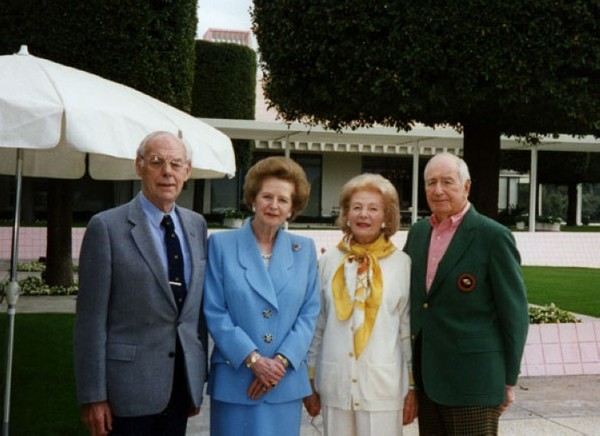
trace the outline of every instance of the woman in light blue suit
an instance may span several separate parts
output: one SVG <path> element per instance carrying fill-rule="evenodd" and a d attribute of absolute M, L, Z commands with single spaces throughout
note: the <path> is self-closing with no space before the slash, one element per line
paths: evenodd
<path fill-rule="evenodd" d="M 207 269 L 204 296 L 204 311 L 208 328 L 215 344 L 211 359 L 208 392 L 211 397 L 211 435 L 299 435 L 302 409 L 302 398 L 311 394 L 306 359 L 320 307 L 318 289 L 316 251 L 312 239 L 291 234 L 281 229 L 286 220 L 295 218 L 306 206 L 310 189 L 303 169 L 289 158 L 270 157 L 256 163 L 248 172 L 244 186 L 244 200 L 256 213 L 241 229 L 216 233 L 209 238 Z"/>

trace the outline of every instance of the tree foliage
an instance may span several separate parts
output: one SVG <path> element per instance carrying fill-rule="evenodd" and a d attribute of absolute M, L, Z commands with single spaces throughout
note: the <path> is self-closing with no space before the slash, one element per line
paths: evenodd
<path fill-rule="evenodd" d="M 375 123 L 407 129 L 416 121 L 430 125 L 451 125 L 465 134 L 465 158 L 471 169 L 476 204 L 480 203 L 484 212 L 493 215 L 496 209 L 500 135 L 523 135 L 561 133 L 576 134 L 600 134 L 600 2 L 585 0 L 517 0 L 509 2 L 498 0 L 435 1 L 427 0 L 365 2 L 361 0 L 310 0 L 299 2 L 291 0 L 254 0 L 253 22 L 265 75 L 266 96 L 286 119 L 320 123 L 332 128 L 369 126 Z"/>
<path fill-rule="evenodd" d="M 8 0 L 3 3 L 0 18 L 0 54 L 9 54 L 17 52 L 21 44 L 27 44 L 31 54 L 81 69 L 134 88 L 188 112 L 191 106 L 191 90 L 193 82 L 194 54 L 194 43 L 197 20 L 196 14 L 197 0 L 110 0 L 56 0 L 50 1 L 28 0 Z"/>
<path fill-rule="evenodd" d="M 195 77 L 193 91 L 192 115 L 200 117 L 234 119 L 245 119 L 252 120 L 255 116 L 257 59 L 255 51 L 248 47 L 236 44 L 226 43 L 220 43 L 198 40 L 196 44 L 196 54 Z M 233 140 L 233 144 L 238 170 L 250 164 L 252 157 L 250 141 L 246 140 Z"/>
<path fill-rule="evenodd" d="M 198 40 L 196 46 L 195 81 L 194 79 L 192 114 L 199 117 L 240 119 L 254 119 L 256 94 L 256 77 L 257 61 L 255 51 L 248 47 L 240 45 L 227 43 L 220 43 Z"/>
<path fill-rule="evenodd" d="M 236 44 L 226 43 L 220 43 L 198 40 L 196 44 L 196 55 L 195 76 L 193 92 L 192 115 L 199 117 L 235 119 L 245 119 L 252 120 L 255 116 L 257 59 L 255 51 L 248 47 Z M 238 175 L 243 174 L 244 169 L 252 162 L 252 150 L 249 140 L 242 140 L 238 139 L 231 141 L 234 149 Z M 194 201 L 195 209 L 200 210 L 204 198 L 197 197 L 203 192 L 203 180 L 195 180 L 195 191 L 197 195 Z M 230 183 L 239 185 L 241 179 L 237 177 Z"/>

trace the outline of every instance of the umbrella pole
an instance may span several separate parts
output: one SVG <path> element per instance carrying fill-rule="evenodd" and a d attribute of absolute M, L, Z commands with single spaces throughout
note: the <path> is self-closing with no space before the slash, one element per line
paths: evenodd
<path fill-rule="evenodd" d="M 16 180 L 15 217 L 13 228 L 10 280 L 6 290 L 7 306 L 7 321 L 8 319 L 6 353 L 4 402 L 2 432 L 2 436 L 8 436 L 9 432 L 10 401 L 11 393 L 12 367 L 13 360 L 14 328 L 16 310 L 16 306 L 20 291 L 20 287 L 17 280 L 18 245 L 22 190 L 23 150 L 18 148 L 17 153 L 17 159 L 15 176 Z"/>

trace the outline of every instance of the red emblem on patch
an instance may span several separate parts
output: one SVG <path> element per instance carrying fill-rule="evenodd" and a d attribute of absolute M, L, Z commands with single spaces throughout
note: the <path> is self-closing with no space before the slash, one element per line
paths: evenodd
<path fill-rule="evenodd" d="M 457 281 L 457 285 L 460 291 L 465 292 L 469 292 L 473 291 L 476 285 L 476 280 L 474 276 L 471 274 L 465 273 L 460 275 Z"/>

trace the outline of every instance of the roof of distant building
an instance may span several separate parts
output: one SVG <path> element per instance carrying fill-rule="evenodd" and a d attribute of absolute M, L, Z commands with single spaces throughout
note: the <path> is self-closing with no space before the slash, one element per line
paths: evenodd
<path fill-rule="evenodd" d="M 247 46 L 248 47 L 253 48 L 252 40 L 250 31 L 233 30 L 227 29 L 222 29 L 210 28 L 204 33 L 203 39 L 214 42 L 221 42 L 230 43 Z"/>

